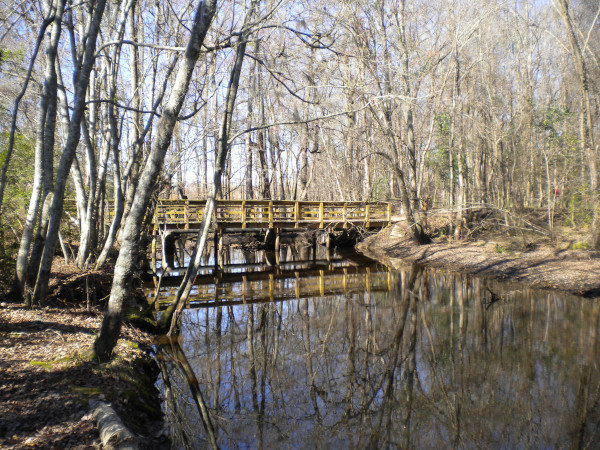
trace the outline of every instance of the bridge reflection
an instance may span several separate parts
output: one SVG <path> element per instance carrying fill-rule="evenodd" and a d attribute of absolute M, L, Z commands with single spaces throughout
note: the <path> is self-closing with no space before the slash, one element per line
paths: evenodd
<path fill-rule="evenodd" d="M 388 268 L 367 258 L 354 259 L 340 258 L 297 260 L 285 262 L 266 253 L 263 262 L 258 263 L 213 265 L 202 267 L 197 275 L 189 300 L 189 307 L 194 308 L 283 301 L 297 299 L 351 294 L 357 292 L 389 292 L 392 286 L 391 275 Z M 157 275 L 146 284 L 148 302 L 154 303 L 156 309 L 165 309 L 175 298 L 176 291 L 183 278 L 184 268 L 170 270 L 161 280 Z M 159 287 L 158 299 L 155 293 Z"/>

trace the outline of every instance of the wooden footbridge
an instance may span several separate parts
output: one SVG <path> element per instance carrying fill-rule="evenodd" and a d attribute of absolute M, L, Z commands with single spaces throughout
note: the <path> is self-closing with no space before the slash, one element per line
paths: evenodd
<path fill-rule="evenodd" d="M 269 242 L 272 236 L 275 250 L 279 250 L 280 232 L 292 229 L 321 229 L 326 231 L 326 246 L 330 245 L 330 231 L 361 227 L 366 229 L 383 228 L 391 223 L 392 212 L 391 203 L 339 202 L 248 200 L 218 200 L 215 206 L 214 239 L 215 261 L 218 254 L 217 249 L 220 245 L 222 233 L 233 231 L 265 231 L 265 242 Z M 165 244 L 181 233 L 195 233 L 199 231 L 206 202 L 205 200 L 159 200 L 156 205 L 152 222 L 152 238 L 151 254 L 152 266 L 156 269 L 158 238 L 162 234 L 163 254 L 172 254 L 175 247 Z"/>
<path fill-rule="evenodd" d="M 329 231 L 355 228 L 376 229 L 391 225 L 392 211 L 391 202 L 351 202 L 317 201 L 233 200 L 217 200 L 215 207 L 215 216 L 213 224 L 215 249 L 223 232 L 265 230 L 267 235 L 275 235 L 274 248 L 278 249 L 280 232 L 292 229 L 321 229 L 328 232 L 327 245 L 329 247 Z M 158 240 L 167 240 L 184 233 L 195 233 L 199 231 L 206 204 L 206 200 L 197 200 L 183 199 L 179 200 L 159 199 L 156 204 L 151 223 L 151 250 L 153 267 L 156 267 Z M 65 199 L 65 210 L 69 214 L 76 213 L 77 209 L 74 199 Z M 104 216 L 107 221 L 112 221 L 115 211 L 110 206 Z"/>
<path fill-rule="evenodd" d="M 382 228 L 391 223 L 391 204 L 382 202 L 373 203 L 355 202 L 317 202 L 253 200 L 219 200 L 216 204 L 215 212 L 216 230 L 231 229 L 268 229 L 301 228 L 344 229 L 356 226 L 367 228 Z M 202 200 L 158 200 L 153 219 L 154 234 L 167 231 L 199 230 L 206 202 Z"/>

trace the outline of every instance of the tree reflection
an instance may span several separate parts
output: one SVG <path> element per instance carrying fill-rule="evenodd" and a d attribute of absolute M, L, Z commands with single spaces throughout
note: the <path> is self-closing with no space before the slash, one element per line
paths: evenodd
<path fill-rule="evenodd" d="M 526 289 L 462 276 L 425 271 L 416 266 L 391 274 L 392 292 L 365 292 L 320 298 L 187 310 L 182 327 L 182 346 L 206 399 L 217 443 L 225 447 L 273 448 L 282 446 L 327 448 L 336 446 L 365 448 L 414 447 L 538 447 L 589 446 L 598 440 L 600 384 L 597 365 L 598 355 L 597 334 L 600 306 L 588 300 Z M 193 401 L 185 389 L 173 387 L 186 382 L 186 377 L 170 375 L 171 387 L 164 385 L 167 403 L 179 403 L 179 409 L 189 411 Z M 198 414 L 189 416 L 187 440 L 209 440 Z M 369 277 L 369 272 L 354 275 Z"/>

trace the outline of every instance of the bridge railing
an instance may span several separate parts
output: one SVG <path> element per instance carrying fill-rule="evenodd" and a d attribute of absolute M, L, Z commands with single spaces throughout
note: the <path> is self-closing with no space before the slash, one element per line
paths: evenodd
<path fill-rule="evenodd" d="M 323 228 L 329 227 L 346 228 L 350 225 L 370 227 L 381 227 L 391 223 L 391 204 L 384 202 L 365 203 L 361 202 L 276 201 L 264 200 L 219 200 L 216 205 L 215 212 L 218 227 L 245 228 L 279 228 L 283 227 L 298 228 L 302 227 Z M 160 226 L 183 229 L 198 228 L 205 208 L 206 200 L 158 200 L 152 223 L 156 232 Z M 65 208 L 71 215 L 76 215 L 75 199 L 65 199 Z M 105 217 L 111 221 L 115 212 L 110 206 Z"/>
<path fill-rule="evenodd" d="M 196 284 L 194 293 L 189 300 L 189 307 L 205 307 L 242 304 L 246 303 L 269 302 L 347 294 L 355 292 L 389 292 L 392 288 L 392 280 L 389 270 L 372 270 L 368 268 L 354 267 L 352 268 L 337 268 L 333 270 L 309 271 L 298 271 L 294 273 L 268 274 L 258 279 L 238 274 L 227 281 L 217 279 L 213 279 L 203 284 Z M 163 309 L 170 305 L 175 298 L 174 290 L 163 287 L 155 304 L 156 309 Z M 148 296 L 147 300 L 151 303 L 155 300 L 155 292 Z"/>
<path fill-rule="evenodd" d="M 252 200 L 221 200 L 216 203 L 215 211 L 217 226 L 222 227 L 242 228 L 251 227 L 267 228 L 280 227 L 292 227 L 297 228 L 306 226 L 324 228 L 329 226 L 344 227 L 351 225 L 362 225 L 366 227 L 388 225 L 391 219 L 391 204 L 382 202 L 376 203 L 350 202 L 315 202 Z M 153 221 L 156 227 L 163 225 L 177 226 L 184 229 L 197 227 L 201 220 L 205 205 L 205 200 L 159 200 Z"/>

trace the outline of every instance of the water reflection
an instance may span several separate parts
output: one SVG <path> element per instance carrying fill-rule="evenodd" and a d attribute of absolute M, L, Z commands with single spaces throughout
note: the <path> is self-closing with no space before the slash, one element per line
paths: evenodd
<path fill-rule="evenodd" d="M 354 292 L 388 292 L 391 288 L 390 271 L 381 264 L 352 252 L 341 253 L 328 251 L 319 247 L 306 254 L 286 248 L 277 253 L 263 251 L 257 252 L 234 248 L 222 253 L 220 265 L 204 265 L 196 276 L 188 307 L 211 307 L 217 304 L 224 306 L 269 301 L 281 301 L 293 299 L 321 297 L 343 294 L 348 295 Z M 168 276 L 155 276 L 146 284 L 148 301 L 155 304 L 157 309 L 165 309 L 175 298 L 176 289 L 181 283 L 183 272 L 182 267 L 167 271 Z"/>
<path fill-rule="evenodd" d="M 599 304 L 585 299 L 493 283 L 463 276 L 428 272 L 415 266 L 389 275 L 390 292 L 356 291 L 314 298 L 293 298 L 284 302 L 233 305 L 186 310 L 179 342 L 185 361 L 177 347 L 164 346 L 160 352 L 168 370 L 165 408 L 170 416 L 175 447 L 199 447 L 209 444 L 210 431 L 188 384 L 191 367 L 218 446 L 272 448 L 285 446 L 297 448 L 363 447 L 590 447 L 600 440 L 598 403 L 600 392 L 597 338 Z"/>

